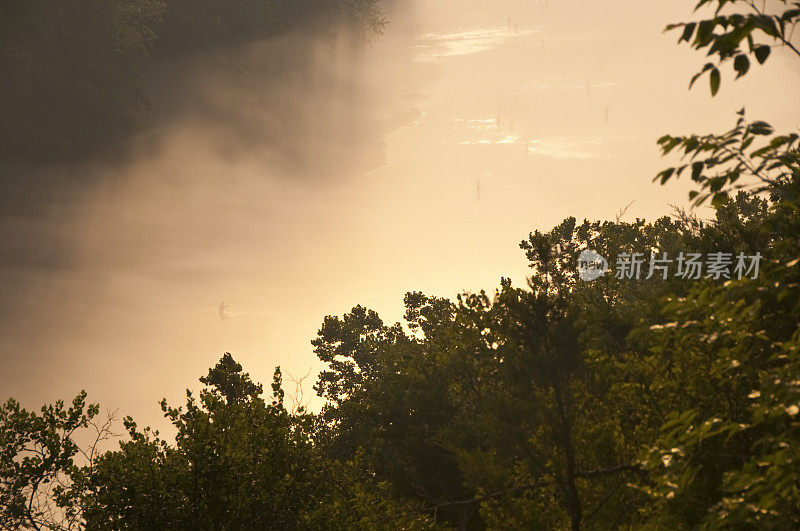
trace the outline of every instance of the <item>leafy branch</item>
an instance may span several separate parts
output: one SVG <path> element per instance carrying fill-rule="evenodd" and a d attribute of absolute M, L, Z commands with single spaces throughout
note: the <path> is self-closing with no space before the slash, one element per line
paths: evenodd
<path fill-rule="evenodd" d="M 776 199 L 796 199 L 798 182 L 800 178 L 800 135 L 793 133 L 773 137 L 755 149 L 750 150 L 759 137 L 765 137 L 773 134 L 773 129 L 768 123 L 761 121 L 747 122 L 743 108 L 737 113 L 739 117 L 734 128 L 720 135 L 663 136 L 658 141 L 662 154 L 666 155 L 674 151 L 680 153 L 683 164 L 665 169 L 657 174 L 654 180 L 664 184 L 674 177 L 679 177 L 685 172 L 689 173 L 692 180 L 699 185 L 699 189 L 690 192 L 689 197 L 696 208 L 710 198 L 713 206 L 719 206 L 728 201 L 729 194 L 736 190 L 747 189 L 754 193 L 768 192 L 777 195 Z"/>
<path fill-rule="evenodd" d="M 675 23 L 666 26 L 665 31 L 683 29 L 678 43 L 685 42 L 698 51 L 707 49 L 707 57 L 717 56 L 717 63 L 709 62 L 691 79 L 690 88 L 704 73 L 709 72 L 709 82 L 712 96 L 718 92 L 721 81 L 720 66 L 724 63 L 732 60 L 737 79 L 747 74 L 751 65 L 751 56 L 759 64 L 764 64 L 770 56 L 773 44 L 779 43 L 800 58 L 800 49 L 792 43 L 794 29 L 800 20 L 800 1 L 779 0 L 786 7 L 780 13 L 767 14 L 764 7 L 759 8 L 753 0 L 700 0 L 696 6 L 695 11 L 715 1 L 717 5 L 713 18 L 692 22 Z M 726 5 L 743 4 L 749 8 L 748 13 L 721 14 Z M 763 40 L 764 35 L 769 38 L 769 43 Z"/>

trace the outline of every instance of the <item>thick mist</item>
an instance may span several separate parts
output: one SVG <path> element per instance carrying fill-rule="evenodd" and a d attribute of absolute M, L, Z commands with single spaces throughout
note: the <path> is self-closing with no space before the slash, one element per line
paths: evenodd
<path fill-rule="evenodd" d="M 152 106 L 141 129 L 122 150 L 78 163 L 43 167 L 16 166 L 5 168 L 2 227 L 3 374 L 0 378 L 2 391 L 27 403 L 55 399 L 87 388 L 93 400 L 152 419 L 156 395 L 180 395 L 224 350 L 234 351 L 260 378 L 269 376 L 275 363 L 302 377 L 314 364 L 307 346 L 324 314 L 345 308 L 330 302 L 342 288 L 333 278 L 345 279 L 335 264 L 359 226 L 350 211 L 360 201 L 352 179 L 384 163 L 383 124 L 373 113 L 375 97 L 364 77 L 381 73 L 365 71 L 364 56 L 377 44 L 355 40 L 343 30 L 337 35 L 317 35 L 299 31 L 268 40 L 162 61 L 151 73 Z"/>

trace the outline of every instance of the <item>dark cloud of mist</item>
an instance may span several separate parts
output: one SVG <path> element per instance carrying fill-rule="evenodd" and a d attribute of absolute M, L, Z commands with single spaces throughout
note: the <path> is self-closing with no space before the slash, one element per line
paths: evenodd
<path fill-rule="evenodd" d="M 86 190 L 130 179 L 130 170 L 143 160 L 157 159 L 174 146 L 177 138 L 186 144 L 181 148 L 188 156 L 209 157 L 231 161 L 244 157 L 260 159 L 270 178 L 308 180 L 310 185 L 320 185 L 350 170 L 380 163 L 380 142 L 376 122 L 362 112 L 363 85 L 356 81 L 363 47 L 369 45 L 344 35 L 320 37 L 300 30 L 269 39 L 155 62 L 150 77 L 151 108 L 138 131 L 121 146 L 78 162 L 45 165 L 7 164 L 0 166 L 0 204 L 3 230 L 0 266 L 4 271 L 31 268 L 53 269 L 74 267 L 64 249 L 73 245 L 69 221 L 77 212 Z M 184 174 L 179 160 L 173 160 L 174 171 L 162 175 L 191 188 L 193 180 L 204 181 L 209 176 Z M 228 177 L 217 174 L 214 178 L 224 184 Z M 363 152 L 376 154 L 374 158 L 362 158 Z"/>
<path fill-rule="evenodd" d="M 363 43 L 345 36 L 320 38 L 299 31 L 284 36 L 192 56 L 157 65 L 153 74 L 153 106 L 147 126 L 151 133 L 143 138 L 145 149 L 158 150 L 165 136 L 163 132 L 175 126 L 190 127 L 214 136 L 213 147 L 219 156 L 232 159 L 243 156 L 259 156 L 292 178 L 325 179 L 330 163 L 347 164 L 346 155 L 352 151 L 349 146 L 375 142 L 376 134 L 372 122 L 360 112 L 363 99 L 362 86 L 356 82 Z"/>
<path fill-rule="evenodd" d="M 130 343 L 138 335 L 159 343 L 157 329 L 170 319 L 178 303 L 189 315 L 202 305 L 225 296 L 221 285 L 243 272 L 265 266 L 280 249 L 298 243 L 284 233 L 281 217 L 298 218 L 294 222 L 302 233 L 317 232 L 316 209 L 303 191 L 342 185 L 342 181 L 384 163 L 382 123 L 366 112 L 371 94 L 365 93 L 363 51 L 378 44 L 339 35 L 321 36 L 298 30 L 269 39 L 155 62 L 148 87 L 152 103 L 139 131 L 118 148 L 75 163 L 0 166 L 0 360 L 5 372 L 0 387 L 13 384 L 11 394 L 23 399 L 32 397 L 53 398 L 93 382 L 103 381 L 105 372 L 123 371 L 132 354 L 148 357 L 147 346 Z M 57 394 L 43 396 L 45 389 Z"/>

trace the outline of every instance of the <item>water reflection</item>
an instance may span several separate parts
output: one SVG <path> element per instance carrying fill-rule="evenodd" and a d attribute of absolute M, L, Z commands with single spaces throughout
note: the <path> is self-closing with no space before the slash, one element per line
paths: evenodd
<path fill-rule="evenodd" d="M 507 41 L 523 39 L 532 35 L 540 33 L 540 29 L 515 29 L 500 27 L 494 28 L 482 28 L 454 33 L 442 34 L 431 33 L 423 35 L 417 38 L 418 56 L 417 61 L 428 62 L 439 61 L 447 57 L 467 55 L 491 50 Z"/>

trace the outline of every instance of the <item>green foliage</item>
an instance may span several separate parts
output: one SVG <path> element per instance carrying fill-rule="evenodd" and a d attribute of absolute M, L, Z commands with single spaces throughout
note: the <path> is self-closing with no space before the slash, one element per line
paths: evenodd
<path fill-rule="evenodd" d="M 0 407 L 0 527 L 7 529 L 30 528 L 34 529 L 45 528 L 55 529 L 74 525 L 76 518 L 75 512 L 69 505 L 69 498 L 64 495 L 64 488 L 74 467 L 73 459 L 80 450 L 74 440 L 75 433 L 82 428 L 86 428 L 99 411 L 98 405 L 86 405 L 86 392 L 81 392 L 68 407 L 60 400 L 53 405 L 43 406 L 39 413 L 26 411 L 15 399 L 10 399 Z"/>
<path fill-rule="evenodd" d="M 696 5 L 696 11 L 708 5 L 715 8 L 713 17 L 694 22 L 669 24 L 665 30 L 681 30 L 681 35 L 678 42 L 685 42 L 698 51 L 704 51 L 708 57 L 716 57 L 716 64 L 712 62 L 706 63 L 701 71 L 691 79 L 690 88 L 705 72 L 709 72 L 709 79 L 712 97 L 718 92 L 721 80 L 719 67 L 732 59 L 737 79 L 748 73 L 751 62 L 749 57 L 753 57 L 758 64 L 764 64 L 770 55 L 773 46 L 779 44 L 786 47 L 800 57 L 800 50 L 791 42 L 794 28 L 800 21 L 800 1 L 780 0 L 771 3 L 778 8 L 776 13 L 765 12 L 766 2 L 759 8 L 756 0 L 700 0 Z M 745 12 L 727 13 L 741 7 Z"/>
<path fill-rule="evenodd" d="M 315 390 L 328 401 L 321 415 L 330 429 L 320 441 L 327 453 L 338 460 L 349 461 L 359 454 L 365 467 L 373 473 L 378 481 L 385 482 L 393 495 L 421 504 L 434 505 L 437 501 L 468 497 L 471 492 L 462 486 L 457 465 L 437 438 L 442 427 L 451 422 L 453 415 L 447 396 L 449 381 L 442 373 L 449 363 L 460 363 L 455 356 L 461 343 L 450 344 L 449 331 L 443 327 L 452 320 L 455 308 L 448 300 L 424 298 L 420 293 L 406 296 L 408 323 L 414 335 L 407 335 L 400 325 L 386 326 L 376 314 L 359 306 L 341 318 L 327 317 L 313 345 L 319 358 L 329 364 L 330 370 L 321 373 Z M 453 511 L 443 510 L 437 517 L 446 521 L 461 518 Z M 432 349 L 432 341 L 446 349 L 438 352 Z"/>
<path fill-rule="evenodd" d="M 234 360 L 230 353 L 225 353 L 216 366 L 209 370 L 208 376 L 200 378 L 200 382 L 217 390 L 224 398 L 228 405 L 257 398 L 263 391 L 263 387 L 259 384 L 254 384 L 247 373 L 242 373 L 242 366 Z M 274 396 L 280 400 L 284 397 L 280 388 L 280 373 L 278 369 L 275 376 L 276 380 L 273 384 Z"/>
<path fill-rule="evenodd" d="M 675 402 L 656 443 L 649 451 L 647 461 L 653 484 L 641 487 L 654 501 L 648 512 L 652 520 L 673 527 L 787 529 L 800 527 L 800 493 L 797 457 L 800 446 L 800 365 L 798 358 L 800 287 L 797 265 L 800 252 L 800 144 L 796 133 L 773 137 L 773 128 L 765 122 L 746 122 L 742 109 L 736 127 L 723 135 L 677 137 L 665 136 L 658 141 L 664 154 L 681 150 L 689 163 L 664 170 L 655 178 L 663 184 L 688 168 L 699 189 L 689 193 L 697 206 L 710 197 L 718 215 L 730 210 L 732 191 L 741 190 L 735 198 L 738 206 L 754 195 L 770 198 L 769 209 L 757 208 L 748 215 L 761 231 L 757 248 L 764 256 L 766 265 L 757 279 L 730 281 L 723 285 L 699 284 L 686 297 L 670 298 L 662 311 L 670 326 L 652 326 L 652 352 L 674 354 L 663 374 L 685 390 L 684 401 Z M 797 53 L 786 37 L 785 26 L 797 24 L 800 9 L 789 9 L 778 17 L 759 16 L 745 23 L 780 41 Z M 769 46 L 754 46 L 748 32 L 750 48 L 760 64 L 769 57 Z M 733 63 L 741 78 L 750 65 L 738 55 Z M 715 47 L 723 60 L 732 53 L 727 47 Z M 703 373 L 707 379 L 699 383 L 693 375 Z M 760 146 L 752 146 L 761 137 L 765 137 Z"/>
<path fill-rule="evenodd" d="M 800 365 L 798 361 L 799 275 L 796 267 L 787 267 L 779 254 L 774 254 L 772 264 L 758 280 L 734 281 L 725 286 L 697 286 L 685 298 L 673 299 L 665 308 L 666 317 L 673 320 L 674 326 L 655 330 L 655 346 L 681 353 L 666 370 L 665 377 L 678 382 L 686 391 L 685 402 L 676 404 L 649 459 L 659 485 L 652 493 L 665 504 L 663 511 L 676 514 L 689 524 L 712 527 L 740 525 L 748 521 L 762 528 L 795 528 L 800 522 L 800 493 L 796 481 L 799 471 L 793 457 L 800 442 L 796 416 L 800 402 Z M 703 386 L 686 379 L 700 371 L 707 377 Z"/>
<path fill-rule="evenodd" d="M 800 199 L 800 135 L 794 133 L 766 138 L 758 145 L 753 145 L 762 137 L 767 137 L 773 133 L 772 127 L 764 121 L 747 122 L 742 108 L 735 127 L 726 133 L 718 135 L 663 136 L 658 142 L 664 155 L 674 151 L 681 154 L 684 164 L 661 171 L 653 180 L 664 184 L 674 177 L 679 177 L 686 171 L 700 189 L 690 192 L 690 198 L 697 207 L 710 198 L 713 206 L 719 206 L 727 202 L 732 191 L 745 189 L 757 194 L 764 192 L 771 193 L 774 200 L 797 204 Z"/>
<path fill-rule="evenodd" d="M 176 430 L 175 443 L 170 444 L 149 427 L 141 431 L 129 416 L 124 422 L 129 439 L 120 443 L 119 450 L 107 452 L 94 460 L 92 465 L 73 470 L 69 495 L 82 509 L 82 518 L 87 529 L 129 528 L 137 529 L 168 528 L 190 529 L 317 528 L 329 527 L 335 521 L 340 528 L 371 527 L 406 521 L 409 528 L 419 527 L 426 520 L 410 513 L 386 493 L 386 485 L 363 473 L 359 454 L 346 461 L 334 460 L 319 451 L 312 440 L 326 431 L 318 418 L 300 412 L 291 416 L 284 407 L 280 368 L 275 371 L 272 400 L 268 402 L 261 397 L 261 386 L 254 384 L 230 354 L 226 354 L 201 382 L 207 385 L 196 398 L 188 391 L 185 407 L 172 408 L 162 399 L 161 408 Z"/>
<path fill-rule="evenodd" d="M 321 374 L 317 390 L 328 404 L 323 414 L 331 429 L 328 450 L 343 458 L 362 452 L 369 470 L 387 482 L 395 496 L 429 505 L 438 523 L 456 526 L 535 526 L 548 522 L 547 527 L 586 526 L 601 528 L 636 520 L 636 508 L 645 506 L 645 497 L 627 486 L 643 474 L 638 460 L 643 443 L 655 440 L 672 401 L 686 393 L 677 385 L 653 385 L 664 365 L 663 357 L 650 353 L 642 336 L 630 333 L 659 313 L 661 298 L 669 293 L 688 291 L 685 281 L 673 279 L 638 282 L 604 278 L 591 283 L 578 281 L 574 266 L 580 251 L 589 247 L 609 256 L 624 251 L 675 252 L 679 249 L 749 248 L 761 244 L 759 219 L 767 212 L 765 202 L 744 197 L 720 210 L 717 221 L 699 227 L 693 220 L 675 221 L 665 217 L 654 223 L 584 222 L 568 219 L 548 233 L 535 232 L 522 244 L 534 272 L 528 289 L 513 288 L 506 279 L 492 298 L 483 293 L 462 295 L 456 303 L 411 292 L 406 297 L 406 325 L 385 326 L 375 313 L 358 306 L 341 318 L 327 317 L 314 344 L 318 355 L 330 368 Z"/>
<path fill-rule="evenodd" d="M 291 527 L 315 503 L 310 476 L 313 472 L 311 448 L 304 417 L 292 418 L 284 408 L 281 393 L 275 393 L 269 404 L 260 397 L 261 387 L 254 384 L 227 353 L 202 381 L 210 387 L 201 391 L 198 401 L 188 390 L 185 408 L 171 408 L 164 399 L 161 403 L 162 410 L 177 431 L 175 446 L 169 445 L 148 429 L 140 432 L 131 418 L 125 419 L 130 441 L 121 443 L 119 451 L 106 453 L 96 461 L 92 475 L 81 485 L 86 507 L 84 514 L 88 528 L 99 529 L 124 527 L 195 528 Z M 275 384 L 280 387 L 280 372 L 276 369 Z"/>

